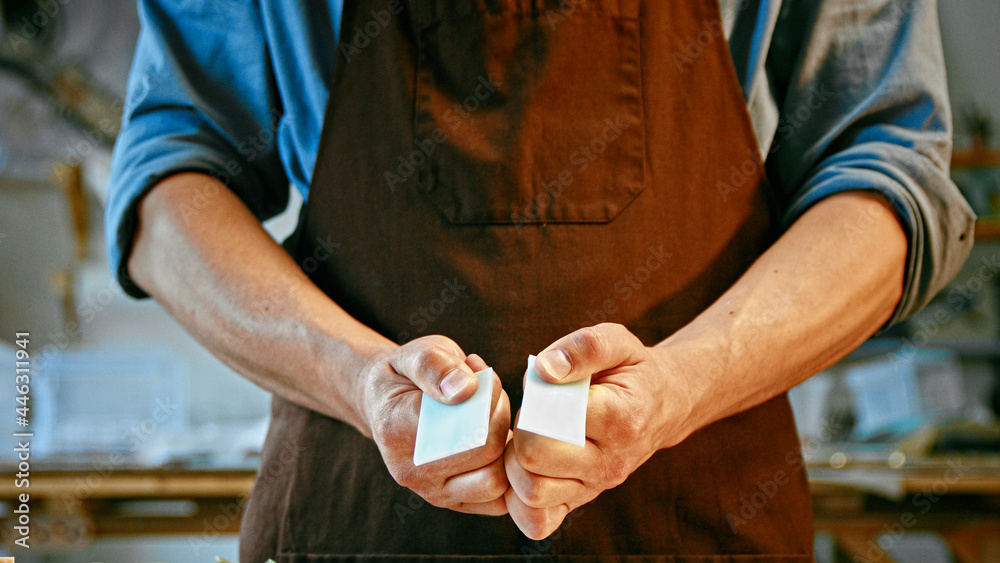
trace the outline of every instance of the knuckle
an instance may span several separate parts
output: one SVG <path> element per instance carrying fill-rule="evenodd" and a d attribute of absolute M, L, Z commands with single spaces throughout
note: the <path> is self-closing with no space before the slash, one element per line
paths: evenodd
<path fill-rule="evenodd" d="M 435 346 L 423 346 L 415 354 L 415 360 L 420 367 L 435 368 L 442 366 L 447 362 L 447 354 L 442 348 Z"/>
<path fill-rule="evenodd" d="M 582 355 L 590 360 L 595 360 L 604 356 L 607 348 L 607 341 L 600 326 L 582 328 L 573 334 L 573 344 Z"/>
<path fill-rule="evenodd" d="M 503 455 L 506 445 L 504 439 L 489 439 L 483 449 L 483 453 L 482 457 L 487 461 L 492 461 L 498 459 Z"/>
<path fill-rule="evenodd" d="M 642 343 L 636 335 L 624 325 L 617 323 L 603 323 L 595 327 L 601 329 L 602 334 L 609 345 L 613 342 L 614 346 L 637 347 L 643 347 Z"/>
<path fill-rule="evenodd" d="M 540 508 L 543 493 L 541 481 L 534 476 L 529 476 L 524 477 L 511 482 L 511 485 L 520 502 L 531 508 Z"/>
<path fill-rule="evenodd" d="M 448 508 L 454 504 L 451 500 L 447 498 L 441 490 L 437 489 L 425 492 L 422 496 L 428 503 L 436 507 L 443 508 Z"/>
<path fill-rule="evenodd" d="M 457 344 L 451 339 L 443 335 L 437 334 L 432 334 L 420 338 L 413 341 L 423 345 L 431 347 L 445 348 L 445 349 L 457 346 Z"/>
<path fill-rule="evenodd" d="M 621 443 L 626 444 L 632 444 L 636 443 L 642 439 L 645 433 L 645 428 L 644 419 L 640 413 L 633 411 L 622 417 L 618 426 L 617 431 L 620 436 Z"/>
<path fill-rule="evenodd" d="M 416 468 L 398 465 L 389 471 L 398 484 L 421 494 L 420 491 L 422 483 L 419 472 Z"/>
<path fill-rule="evenodd" d="M 616 456 L 612 456 L 604 465 L 601 472 L 602 479 L 604 483 L 610 485 L 604 488 L 609 488 L 622 484 L 629 474 L 628 467 L 624 460 Z"/>
<path fill-rule="evenodd" d="M 490 471 L 483 479 L 482 485 L 485 497 L 492 499 L 501 497 L 506 491 L 508 484 L 506 477 L 499 471 Z"/>
<path fill-rule="evenodd" d="M 542 523 L 537 521 L 531 521 L 525 525 L 526 530 L 525 535 L 536 541 L 544 539 L 548 535 L 544 533 L 544 527 Z"/>
<path fill-rule="evenodd" d="M 550 519 L 547 514 L 540 514 L 530 518 L 525 524 L 525 531 L 527 536 L 535 540 L 540 540 L 549 536 L 553 530 L 550 530 L 552 527 L 549 521 Z"/>
<path fill-rule="evenodd" d="M 623 330 L 627 330 L 625 326 L 619 323 L 605 322 L 594 325 L 594 327 L 602 330 L 609 333 L 615 332 L 619 332 Z"/>
<path fill-rule="evenodd" d="M 623 448 L 640 442 L 646 438 L 650 408 L 642 402 L 616 396 L 603 413 L 604 438 L 614 447 Z"/>
<path fill-rule="evenodd" d="M 533 479 L 529 485 L 522 500 L 527 506 L 534 508 L 543 508 L 545 500 L 544 497 L 544 492 L 540 484 Z"/>
<path fill-rule="evenodd" d="M 517 460 L 521 467 L 536 474 L 542 463 L 542 458 L 540 448 L 533 444 L 533 441 L 526 441 L 518 446 L 515 451 Z"/>

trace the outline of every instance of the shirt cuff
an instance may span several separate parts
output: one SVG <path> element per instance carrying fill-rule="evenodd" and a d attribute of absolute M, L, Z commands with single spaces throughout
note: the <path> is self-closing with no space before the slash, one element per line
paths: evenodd
<path fill-rule="evenodd" d="M 184 172 L 199 172 L 215 177 L 232 190 L 261 221 L 279 213 L 288 202 L 264 196 L 257 173 L 238 154 L 211 132 L 198 130 L 196 123 L 186 110 L 157 111 L 153 120 L 151 114 L 132 121 L 122 132 L 115 147 L 105 221 L 106 244 L 109 264 L 124 292 L 135 298 L 145 298 L 149 296 L 128 276 L 127 265 L 138 223 L 138 203 L 151 188 L 167 177 Z M 190 209 L 195 213 L 208 202 L 193 198 Z M 164 131 L 169 127 L 170 133 Z"/>
<path fill-rule="evenodd" d="M 921 309 L 952 280 L 967 258 L 973 243 L 975 216 L 947 173 L 927 158 L 909 149 L 888 143 L 868 143 L 849 149 L 830 158 L 796 195 L 783 217 L 783 227 L 787 228 L 815 203 L 834 194 L 851 191 L 867 191 L 879 194 L 892 206 L 909 239 L 903 294 L 892 316 L 879 332 L 883 332 Z M 864 235 L 864 218 L 859 218 L 857 224 L 847 226 L 844 231 L 845 241 L 849 243 L 852 237 Z"/>

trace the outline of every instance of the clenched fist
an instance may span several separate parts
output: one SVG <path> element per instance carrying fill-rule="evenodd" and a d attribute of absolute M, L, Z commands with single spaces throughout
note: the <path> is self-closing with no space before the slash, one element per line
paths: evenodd
<path fill-rule="evenodd" d="M 422 391 L 441 403 L 456 404 L 472 396 L 479 385 L 473 373 L 489 367 L 476 355 L 467 356 L 455 342 L 443 336 L 432 335 L 416 339 L 368 362 L 362 374 L 363 384 L 359 401 L 373 437 L 392 476 L 401 485 L 411 489 L 433 505 L 462 512 L 489 515 L 507 514 L 504 492 L 509 488 L 503 464 L 503 452 L 510 435 L 510 408 L 509 399 L 495 373 L 488 439 L 484 446 L 416 467 L 412 462 Z"/>
<path fill-rule="evenodd" d="M 505 496 L 507 508 L 522 532 L 536 540 L 552 534 L 570 511 L 592 500 L 602 492 L 618 485 L 658 450 L 679 443 L 685 435 L 685 423 L 691 410 L 682 378 L 664 356 L 664 349 L 647 347 L 623 325 L 602 324 L 578 330 L 550 345 L 537 356 L 536 371 L 540 378 L 551 383 L 566 383 L 592 376 L 586 420 L 587 442 L 583 448 L 517 429 L 504 454 L 504 464 L 511 487 Z"/>

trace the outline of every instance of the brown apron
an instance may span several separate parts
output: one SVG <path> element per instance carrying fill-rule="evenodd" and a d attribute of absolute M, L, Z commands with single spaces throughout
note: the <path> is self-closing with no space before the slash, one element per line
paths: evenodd
<path fill-rule="evenodd" d="M 775 239 L 774 208 L 714 0 L 346 0 L 338 56 L 314 177 L 293 252 L 317 284 L 354 317 L 397 342 L 436 332 L 454 339 L 467 353 L 479 353 L 499 374 L 516 413 L 527 356 L 575 329 L 605 320 L 624 324 L 650 346 L 684 326 L 722 294 Z M 457 556 L 503 561 L 527 559 L 670 561 L 721 555 L 807 561 L 812 547 L 811 507 L 790 408 L 784 396 L 700 430 L 676 447 L 656 453 L 623 484 L 570 514 L 559 531 L 546 540 L 532 541 L 521 534 L 509 517 L 471 516 L 433 507 L 392 480 L 374 443 L 343 423 L 274 397 L 272 422 L 241 534 L 241 562 L 315 562 L 389 559 L 452 560 Z M 316 260 L 317 240 L 341 245 L 330 259 Z"/>

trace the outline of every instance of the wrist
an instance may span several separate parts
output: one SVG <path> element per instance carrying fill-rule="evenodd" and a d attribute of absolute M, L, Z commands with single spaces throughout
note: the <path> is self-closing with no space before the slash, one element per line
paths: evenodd
<path fill-rule="evenodd" d="M 324 404 L 335 406 L 335 417 L 351 425 L 368 438 L 372 437 L 369 413 L 366 405 L 368 384 L 376 364 L 398 346 L 378 333 L 349 317 L 345 318 L 343 312 L 336 308 L 341 318 L 339 323 L 328 322 L 334 315 L 320 315 L 311 331 L 312 365 L 315 369 L 316 395 Z"/>
<path fill-rule="evenodd" d="M 371 391 L 379 386 L 376 380 L 384 368 L 385 359 L 398 345 L 390 343 L 377 342 L 373 341 L 359 348 L 355 353 L 357 367 L 354 371 L 357 375 L 353 380 L 352 399 L 351 406 L 358 420 L 355 425 L 361 433 L 369 439 L 373 438 L 371 418 L 370 399 Z"/>
<path fill-rule="evenodd" d="M 668 341 L 649 349 L 659 365 L 664 385 L 663 393 L 664 399 L 661 429 L 658 439 L 659 449 L 674 447 L 696 431 L 707 424 L 707 411 L 711 409 L 710 392 L 706 384 L 705 371 L 684 347 L 671 345 Z"/>

